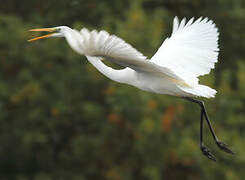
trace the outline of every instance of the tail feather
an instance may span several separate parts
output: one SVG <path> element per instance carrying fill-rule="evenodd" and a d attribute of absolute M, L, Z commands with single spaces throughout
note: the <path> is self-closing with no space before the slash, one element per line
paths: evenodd
<path fill-rule="evenodd" d="M 214 98 L 217 92 L 216 90 L 211 88 L 207 86 L 198 84 L 199 85 L 197 85 L 194 87 L 188 88 L 190 87 L 180 87 L 182 90 L 191 96 L 196 96 L 210 98 Z"/>

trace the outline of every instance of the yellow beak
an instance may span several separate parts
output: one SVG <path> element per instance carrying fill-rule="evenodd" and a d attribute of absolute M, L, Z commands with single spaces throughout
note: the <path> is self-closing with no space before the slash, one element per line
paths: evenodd
<path fill-rule="evenodd" d="M 56 28 L 41 28 L 37 29 L 30 29 L 29 31 L 44 32 L 56 32 Z M 52 33 L 50 34 L 49 34 L 33 38 L 28 40 L 28 42 L 31 42 L 36 40 L 43 39 L 50 37 L 54 34 L 56 33 Z"/>

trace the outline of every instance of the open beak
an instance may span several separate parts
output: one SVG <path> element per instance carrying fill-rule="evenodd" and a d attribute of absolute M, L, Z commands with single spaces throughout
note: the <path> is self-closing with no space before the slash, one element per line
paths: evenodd
<path fill-rule="evenodd" d="M 56 28 L 41 28 L 37 29 L 30 29 L 29 31 L 44 32 L 56 32 Z M 50 33 L 52 34 L 49 34 L 33 38 L 28 40 L 28 42 L 31 42 L 36 40 L 48 38 L 53 36 L 55 33 Z"/>

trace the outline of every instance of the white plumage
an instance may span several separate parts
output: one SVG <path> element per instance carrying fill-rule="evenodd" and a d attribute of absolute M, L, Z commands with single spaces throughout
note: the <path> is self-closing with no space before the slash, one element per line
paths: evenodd
<path fill-rule="evenodd" d="M 90 32 L 85 28 L 83 28 L 80 32 L 84 40 L 81 43 L 83 47 L 84 53 L 86 55 L 97 56 L 101 56 L 112 57 L 116 59 L 122 59 L 122 61 L 132 60 L 132 59 L 136 61 L 141 60 L 146 60 L 146 57 L 135 49 L 129 44 L 126 43 L 126 42 L 114 35 L 111 35 L 105 31 L 101 30 L 103 31 L 98 32 L 94 30 Z"/>
<path fill-rule="evenodd" d="M 220 149 L 230 154 L 234 154 L 225 143 L 219 141 L 211 125 L 203 102 L 195 99 L 191 98 L 197 96 L 209 98 L 214 97 L 217 91 L 205 85 L 200 85 L 198 77 L 209 73 L 217 61 L 218 53 L 218 31 L 214 24 L 211 20 L 200 18 L 195 21 L 192 17 L 186 24 L 186 18 L 182 19 L 180 23 L 176 16 L 173 22 L 173 30 L 171 36 L 165 40 L 152 58 L 148 60 L 145 56 L 123 40 L 115 35 L 111 35 L 105 31 L 98 31 L 94 30 L 90 32 L 84 27 L 80 32 L 65 26 L 61 26 L 53 28 L 35 29 L 30 31 L 47 31 L 55 33 L 31 39 L 30 41 L 50 37 L 65 37 L 71 48 L 78 53 L 86 56 L 89 62 L 103 74 L 114 81 L 131 85 L 143 90 L 155 93 L 172 95 L 182 97 L 199 105 L 201 109 L 200 134 L 200 148 L 203 154 L 210 159 L 216 161 L 215 157 L 203 143 L 203 118 L 205 118 L 215 142 Z M 118 70 L 112 68 L 104 64 L 103 59 L 126 67 L 124 69 Z"/>
<path fill-rule="evenodd" d="M 98 32 L 97 30 L 89 31 L 84 27 L 80 32 L 65 26 L 61 26 L 54 28 L 57 32 L 57 33 L 52 34 L 52 37 L 65 37 L 72 49 L 81 54 L 85 55 L 92 64 L 102 73 L 109 78 L 118 82 L 132 85 L 143 90 L 156 93 L 187 97 L 198 96 L 210 98 L 215 96 L 216 92 L 215 90 L 198 83 L 198 77 L 209 73 L 212 68 L 214 68 L 214 63 L 217 62 L 218 52 L 218 31 L 213 21 L 200 18 L 195 21 L 192 17 L 187 23 L 185 18 L 179 23 L 178 17 L 175 17 L 173 23 L 173 30 L 171 36 L 164 41 L 153 57 L 149 59 L 119 37 L 110 34 L 103 30 Z M 107 60 L 125 67 L 125 70 L 115 70 L 107 66 L 100 61 Z"/>
<path fill-rule="evenodd" d="M 187 80 L 195 85 L 198 81 L 197 76 L 208 74 L 213 67 L 214 69 L 214 63 L 217 62 L 218 52 L 218 31 L 217 29 L 211 20 L 209 22 L 207 18 L 203 19 L 200 18 L 193 23 L 193 18 L 189 20 L 187 24 L 185 24 L 185 18 L 179 23 L 177 17 L 174 17 L 173 30 L 171 37 L 166 39 L 151 60 L 155 63 L 161 66 L 167 67 L 174 71 L 178 75 Z"/>

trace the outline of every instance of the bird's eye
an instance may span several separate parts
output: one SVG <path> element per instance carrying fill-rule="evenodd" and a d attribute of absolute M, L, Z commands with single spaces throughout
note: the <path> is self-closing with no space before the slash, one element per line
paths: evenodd
<path fill-rule="evenodd" d="M 61 31 L 61 28 L 57 28 L 56 31 L 59 32 Z"/>

